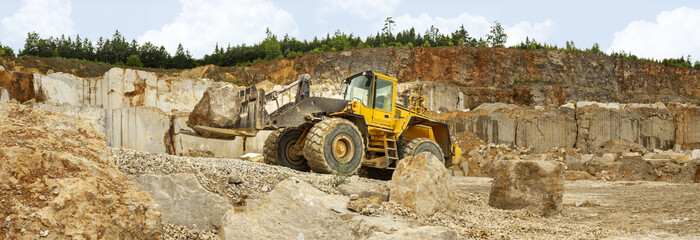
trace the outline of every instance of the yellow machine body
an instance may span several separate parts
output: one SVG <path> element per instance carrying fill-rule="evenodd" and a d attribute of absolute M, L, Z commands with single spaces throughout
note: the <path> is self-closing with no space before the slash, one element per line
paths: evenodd
<path fill-rule="evenodd" d="M 346 100 L 351 100 L 343 111 L 330 114 L 329 116 L 349 119 L 357 125 L 365 125 L 363 134 L 365 139 L 367 152 L 363 165 L 368 167 L 392 169 L 399 158 L 404 157 L 402 152 L 399 152 L 401 145 L 413 139 L 422 138 L 427 138 L 436 142 L 440 147 L 444 156 L 444 162 L 447 167 L 460 162 L 461 150 L 456 144 L 452 144 L 449 135 L 448 127 L 443 123 L 432 120 L 425 115 L 424 96 L 409 96 L 404 106 L 398 103 L 397 84 L 397 79 L 381 74 L 371 72 L 366 76 L 371 78 L 371 87 L 367 98 L 359 98 L 348 97 L 346 91 Z"/>

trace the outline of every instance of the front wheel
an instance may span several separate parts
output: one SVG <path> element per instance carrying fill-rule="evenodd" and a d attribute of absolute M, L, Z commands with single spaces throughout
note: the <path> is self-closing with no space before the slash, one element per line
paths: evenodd
<path fill-rule="evenodd" d="M 280 129 L 269 135 L 265 142 L 264 149 L 264 161 L 268 164 L 276 164 L 296 170 L 301 171 L 309 171 L 310 168 L 300 149 L 296 149 L 302 146 L 295 146 L 295 144 L 302 134 L 302 130 L 298 128 L 286 128 L 284 129 Z"/>
<path fill-rule="evenodd" d="M 360 166 L 364 157 L 364 143 L 360 132 L 356 126 L 351 122 L 345 119 L 337 118 L 330 118 L 322 121 L 313 126 L 310 130 L 306 139 L 304 147 L 304 156 L 308 161 L 309 166 L 314 172 L 323 173 L 350 175 L 354 174 Z"/>

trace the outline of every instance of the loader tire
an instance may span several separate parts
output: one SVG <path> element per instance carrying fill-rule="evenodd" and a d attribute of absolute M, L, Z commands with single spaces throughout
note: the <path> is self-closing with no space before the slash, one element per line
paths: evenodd
<path fill-rule="evenodd" d="M 365 152 L 364 145 L 364 141 L 358 128 L 351 122 L 345 119 L 337 118 L 333 118 L 324 120 L 314 125 L 310 130 L 305 141 L 304 154 L 312 171 L 320 173 L 324 173 L 350 175 L 354 174 L 361 165 Z"/>
<path fill-rule="evenodd" d="M 412 157 L 420 153 L 425 152 L 429 152 L 436 156 L 439 161 L 444 163 L 444 156 L 439 146 L 435 141 L 428 138 L 417 138 L 411 140 L 407 143 L 403 149 L 403 157 Z"/>
<path fill-rule="evenodd" d="M 264 163 L 272 165 L 279 165 L 300 171 L 308 171 L 311 169 L 303 155 L 295 155 L 290 152 L 292 146 L 294 145 L 301 135 L 303 131 L 298 128 L 285 128 L 283 129 L 278 129 L 267 137 L 264 146 Z"/>

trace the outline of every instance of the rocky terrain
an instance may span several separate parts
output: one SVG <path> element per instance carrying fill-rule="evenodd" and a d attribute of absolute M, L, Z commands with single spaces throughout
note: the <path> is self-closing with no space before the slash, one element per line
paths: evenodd
<path fill-rule="evenodd" d="M 431 197 L 441 196 L 448 200 L 429 211 L 404 203 L 408 200 L 391 198 L 404 186 L 418 186 L 413 184 L 394 183 L 363 178 L 300 172 L 281 167 L 234 159 L 186 157 L 105 147 L 102 135 L 94 131 L 90 122 L 78 117 L 32 109 L 23 105 L 1 104 L 3 137 L 1 150 L 4 181 L 17 181 L 3 183 L 2 199 L 4 224 L 1 230 L 4 236 L 98 236 L 99 233 L 71 230 L 72 215 L 59 214 L 62 210 L 75 214 L 87 210 L 80 222 L 104 227 L 111 236 L 146 236 L 137 234 L 155 234 L 165 239 L 208 239 L 233 236 L 256 238 L 256 233 L 268 233 L 270 238 L 325 238 L 334 237 L 352 239 L 438 238 L 443 239 L 476 238 L 536 238 L 585 239 L 617 236 L 622 237 L 692 237 L 699 218 L 693 198 L 700 190 L 696 184 L 665 184 L 587 181 L 567 181 L 564 188 L 563 212 L 552 217 L 540 217 L 526 210 L 501 210 L 489 206 L 490 179 L 441 176 L 439 181 L 425 178 L 421 184 L 447 190 L 446 195 L 416 195 L 411 201 L 430 201 Z M 659 217 L 663 224 L 650 228 L 634 228 L 615 221 L 642 213 L 646 219 Z M 105 204 L 130 201 L 135 208 L 125 205 L 125 215 L 102 216 L 99 209 L 113 209 L 94 206 L 95 197 Z M 438 173 L 442 170 L 421 171 L 428 162 L 418 162 L 405 168 L 415 176 Z M 650 188 L 677 197 L 666 201 L 661 193 L 655 193 L 658 204 L 649 205 L 644 199 Z M 79 189 L 91 188 L 93 180 L 97 189 L 83 198 Z M 37 163 L 19 161 L 27 156 L 37 156 Z M 620 203 L 633 211 L 614 211 Z M 664 209 L 677 209 L 678 215 L 659 209 L 663 201 Z M 72 211 L 58 206 L 83 206 Z M 71 201 L 70 205 L 55 205 L 62 201 Z M 89 178 L 91 172 L 102 173 Z M 490 147 L 487 143 L 474 148 Z M 622 190 L 629 194 L 613 194 Z M 601 190 L 610 195 L 600 195 Z"/>
<path fill-rule="evenodd" d="M 446 47 L 442 48 L 384 48 L 313 54 L 291 59 L 281 59 L 233 68 L 207 66 L 181 71 L 121 69 L 49 59 L 0 59 L 0 239 L 69 238 L 198 239 L 469 239 L 474 238 L 503 239 L 698 238 L 700 215 L 696 199 L 700 191 L 700 71 L 583 53 L 485 48 Z M 219 106 L 238 88 L 229 82 L 253 84 L 267 92 L 278 90 L 302 74 L 311 74 L 312 96 L 337 97 L 339 80 L 366 69 L 400 78 L 398 90 L 401 95 L 419 94 L 425 96 L 430 116 L 449 125 L 452 140 L 462 148 L 464 161 L 447 169 L 427 155 L 404 159 L 388 182 L 353 176 L 301 172 L 262 163 L 260 154 L 269 131 L 261 131 L 254 137 L 238 137 L 231 140 L 211 139 L 200 136 L 187 124 L 191 112 L 210 86 L 223 89 L 210 111 L 231 111 Z M 268 111 L 294 100 L 294 93 L 286 93 L 266 105 Z M 213 119 L 229 125 L 237 119 Z"/>
<path fill-rule="evenodd" d="M 78 117 L 32 109 L 26 106 L 2 103 L 0 107 L 0 178 L 0 213 L 3 223 L 0 229 L 0 236 L 5 239 L 37 239 L 43 236 L 50 239 L 73 238 L 105 238 L 110 239 L 125 238 L 148 239 L 159 238 L 162 234 L 160 206 L 147 193 L 139 189 L 137 185 L 117 169 L 108 154 L 103 135 L 95 131 L 94 126 Z"/>

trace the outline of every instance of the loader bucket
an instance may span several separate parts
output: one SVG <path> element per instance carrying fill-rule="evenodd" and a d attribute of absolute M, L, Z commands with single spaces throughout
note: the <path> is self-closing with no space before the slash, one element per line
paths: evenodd
<path fill-rule="evenodd" d="M 240 123 L 238 128 L 243 129 L 263 130 L 270 122 L 268 114 L 265 109 L 266 100 L 265 97 L 265 91 L 262 89 L 258 89 L 254 86 L 251 86 L 240 92 L 240 102 L 241 106 L 240 115 Z"/>
<path fill-rule="evenodd" d="M 269 116 L 264 107 L 266 102 L 264 89 L 257 89 L 254 85 L 239 92 L 238 95 L 237 101 L 229 103 L 240 106 L 238 114 L 241 119 L 234 125 L 237 127 L 231 128 L 220 128 L 208 126 L 201 126 L 199 125 L 191 126 L 196 132 L 205 137 L 227 140 L 233 140 L 236 136 L 251 137 L 256 135 L 258 131 L 263 129 L 270 124 Z"/>

